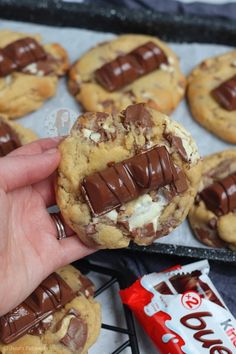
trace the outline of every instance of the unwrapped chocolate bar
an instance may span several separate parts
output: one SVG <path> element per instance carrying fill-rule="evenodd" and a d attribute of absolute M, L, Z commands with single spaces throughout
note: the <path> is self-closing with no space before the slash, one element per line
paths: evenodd
<path fill-rule="evenodd" d="M 94 174 L 84 178 L 82 185 L 82 192 L 92 212 L 95 216 L 99 216 L 121 206 L 121 205 L 138 197 L 152 190 L 157 189 L 168 184 L 172 184 L 176 191 L 181 193 L 187 189 L 186 177 L 181 170 L 176 168 L 165 146 L 155 146 L 153 148 L 114 165 Z"/>
<path fill-rule="evenodd" d="M 217 102 L 224 108 L 229 111 L 233 111 L 236 110 L 236 75 L 224 82 L 219 86 L 212 90 L 212 95 Z"/>
<path fill-rule="evenodd" d="M 224 215 L 235 209 L 236 209 L 236 173 L 235 173 L 228 176 L 223 179 L 219 180 L 205 188 L 200 194 L 200 196 L 206 204 L 207 208 L 213 212 L 218 216 Z"/>
<path fill-rule="evenodd" d="M 34 39 L 30 37 L 19 39 L 11 43 L 5 47 L 0 49 L 0 77 L 4 77 L 10 74 L 16 70 L 20 70 L 32 63 L 45 59 L 47 55 L 42 46 Z"/>
<path fill-rule="evenodd" d="M 161 354 L 201 354 L 205 353 L 212 354 L 236 354 L 236 321 L 208 276 L 209 270 L 209 265 L 207 261 L 200 261 L 195 263 L 184 266 L 177 266 L 160 273 L 154 273 L 146 275 L 135 282 L 130 288 L 120 291 L 121 298 L 124 304 L 128 305 L 134 313 L 146 332 L 151 338 Z"/>
<path fill-rule="evenodd" d="M 106 90 L 111 92 L 119 89 L 131 83 L 140 77 L 149 73 L 154 70 L 158 69 L 162 63 L 167 63 L 167 58 L 165 54 L 162 49 L 158 47 L 154 42 L 148 42 L 136 48 L 131 52 L 124 55 L 119 56 L 114 60 L 105 64 L 100 68 L 95 71 L 95 75 L 96 79 L 100 85 L 104 87 Z"/>
<path fill-rule="evenodd" d="M 0 317 L 0 340 L 6 344 L 11 343 L 34 328 L 38 323 L 62 307 L 73 299 L 76 295 L 68 285 L 57 273 L 53 273 L 41 283 L 37 289 L 21 304 L 4 316 Z"/>
<path fill-rule="evenodd" d="M 0 157 L 7 155 L 9 153 L 15 149 L 21 146 L 21 143 L 19 138 L 17 134 L 7 122 L 0 118 Z"/>

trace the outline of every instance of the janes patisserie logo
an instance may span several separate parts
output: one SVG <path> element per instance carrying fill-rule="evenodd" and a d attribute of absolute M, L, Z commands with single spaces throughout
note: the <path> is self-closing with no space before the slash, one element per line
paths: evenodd
<path fill-rule="evenodd" d="M 231 350 L 225 346 L 222 340 L 216 336 L 214 337 L 215 333 L 212 329 L 208 328 L 207 324 L 205 320 L 206 318 L 214 316 L 209 312 L 195 312 L 195 313 L 184 315 L 180 320 L 181 324 L 186 327 L 193 331 L 193 338 L 198 341 L 202 343 L 202 347 L 209 349 L 209 354 L 234 354 Z M 210 335 L 213 336 L 213 338 L 209 338 Z"/>
<path fill-rule="evenodd" d="M 64 107 L 59 108 L 48 113 L 45 118 L 44 124 L 45 130 L 48 136 L 53 137 L 60 136 L 64 136 L 68 135 L 74 123 L 78 116 L 76 112 L 71 109 Z"/>

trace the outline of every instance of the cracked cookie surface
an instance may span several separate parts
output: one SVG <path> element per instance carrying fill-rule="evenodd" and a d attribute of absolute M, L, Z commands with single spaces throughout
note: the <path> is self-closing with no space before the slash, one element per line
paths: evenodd
<path fill-rule="evenodd" d="M 40 322 L 37 327 L 32 328 L 30 332 L 8 345 L 3 345 L 0 341 L 0 350 L 1 354 L 10 354 L 8 353 L 24 354 L 27 352 L 33 353 L 52 354 L 84 354 L 88 353 L 88 349 L 94 344 L 99 334 L 101 325 L 101 312 L 100 305 L 93 299 L 94 287 L 92 282 L 73 267 L 69 265 L 59 269 L 56 273 L 62 278 L 75 294 L 74 299 L 66 304 L 63 308 L 50 315 Z"/>
<path fill-rule="evenodd" d="M 58 170 L 58 176 L 56 186 L 57 203 L 66 222 L 78 235 L 84 243 L 90 246 L 104 248 L 119 248 L 128 246 L 131 240 L 140 245 L 149 245 L 157 238 L 166 235 L 183 221 L 187 214 L 197 191 L 201 173 L 201 163 L 196 145 L 191 136 L 181 125 L 171 120 L 165 115 L 143 104 L 137 104 L 128 107 L 119 114 L 115 115 L 104 113 L 85 113 L 75 123 L 69 136 L 60 144 L 61 160 Z M 162 187 L 149 190 L 133 200 L 126 202 L 99 216 L 94 216 L 85 198 L 81 188 L 84 178 L 137 155 L 161 147 L 165 150 L 175 167 L 176 171 L 181 172 L 184 180 L 185 187 L 166 183 Z M 185 190 L 180 192 L 176 191 L 179 187 Z"/>
<path fill-rule="evenodd" d="M 66 73 L 69 66 L 69 62 L 66 50 L 56 43 L 51 44 L 46 44 L 42 46 L 50 59 L 47 63 L 50 65 L 50 72 L 47 73 L 48 68 L 41 62 L 39 68 L 37 62 L 30 64 L 24 68 L 24 71 L 14 71 L 5 77 L 0 77 L 0 113 L 6 114 L 11 119 L 17 118 L 25 115 L 40 108 L 44 101 L 55 95 L 58 83 L 58 78 Z M 41 38 L 39 35 L 35 35 L 23 33 L 13 32 L 9 30 L 2 30 L 0 33 L 0 49 L 5 47 L 15 41 L 28 37 L 35 39 L 41 45 Z"/>
<path fill-rule="evenodd" d="M 236 111 L 229 111 L 222 107 L 212 96 L 211 91 L 236 74 L 236 51 L 234 51 L 215 57 L 204 60 L 201 64 L 194 69 L 188 78 L 188 87 L 187 91 L 188 99 L 193 118 L 208 130 L 225 141 L 236 144 Z"/>
<path fill-rule="evenodd" d="M 189 221 L 193 231 L 197 238 L 203 243 L 211 247 L 224 247 L 229 246 L 231 249 L 236 250 L 236 214 L 235 209 L 222 215 L 216 215 L 216 213 L 209 209 L 203 199 L 198 194 L 194 203 L 189 213 Z M 203 159 L 203 164 L 202 179 L 200 184 L 199 193 L 203 191 L 206 187 L 210 186 L 215 182 L 219 181 L 236 172 L 236 150 L 226 150 L 209 156 Z"/>
<path fill-rule="evenodd" d="M 108 42 L 102 43 L 91 49 L 81 57 L 78 61 L 74 63 L 69 72 L 69 81 L 68 83 L 70 91 L 81 104 L 86 111 L 113 112 L 118 113 L 129 105 L 134 103 L 145 102 L 150 106 L 166 114 L 168 114 L 174 110 L 184 95 L 185 91 L 185 78 L 181 72 L 179 65 L 179 61 L 175 53 L 164 43 L 155 37 L 140 35 L 122 35 Z M 139 46 L 151 41 L 164 51 L 168 61 L 167 64 L 161 64 L 160 68 L 153 71 L 137 79 L 133 82 L 118 90 L 113 92 L 109 92 L 96 82 L 94 72 L 104 64 L 120 56 L 128 53 Z"/>

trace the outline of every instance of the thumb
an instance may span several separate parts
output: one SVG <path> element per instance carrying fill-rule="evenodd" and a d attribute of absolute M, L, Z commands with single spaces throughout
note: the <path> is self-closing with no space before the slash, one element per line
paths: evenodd
<path fill-rule="evenodd" d="M 40 154 L 31 155 L 9 156 L 4 157 L 0 159 L 0 186 L 7 192 L 22 187 L 29 185 L 34 184 L 46 178 L 52 174 L 58 166 L 60 158 L 60 152 L 55 148 L 53 148 L 44 152 Z"/>

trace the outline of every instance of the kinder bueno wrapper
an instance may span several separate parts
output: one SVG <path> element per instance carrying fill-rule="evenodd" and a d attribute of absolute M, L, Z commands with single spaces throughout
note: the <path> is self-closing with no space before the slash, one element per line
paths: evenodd
<path fill-rule="evenodd" d="M 137 318 L 162 354 L 202 354 L 206 353 L 211 354 L 236 354 L 236 321 L 223 301 L 220 295 L 211 281 L 208 276 L 209 270 L 209 265 L 207 261 L 202 261 L 184 266 L 177 266 L 160 273 L 154 273 L 144 276 L 138 280 L 129 288 L 120 291 L 122 302 L 128 305 L 135 314 Z"/>

